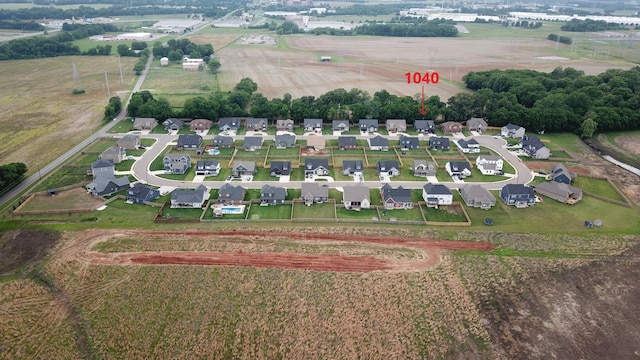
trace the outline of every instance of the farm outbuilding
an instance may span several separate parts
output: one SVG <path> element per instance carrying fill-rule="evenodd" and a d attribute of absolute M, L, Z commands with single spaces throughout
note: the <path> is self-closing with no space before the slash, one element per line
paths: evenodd
<path fill-rule="evenodd" d="M 160 60 L 160 66 L 168 66 L 169 64 L 169 59 L 166 57 L 162 57 Z"/>
<path fill-rule="evenodd" d="M 320 57 L 321 62 L 331 62 L 332 59 L 331 56 L 321 56 L 321 59 Z"/>

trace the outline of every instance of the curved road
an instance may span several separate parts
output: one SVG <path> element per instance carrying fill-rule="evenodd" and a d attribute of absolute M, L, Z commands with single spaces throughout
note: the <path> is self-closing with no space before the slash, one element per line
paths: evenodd
<path fill-rule="evenodd" d="M 149 172 L 149 166 L 156 157 L 163 153 L 170 142 L 177 140 L 178 135 L 141 135 L 141 138 L 151 138 L 157 140 L 132 167 L 132 173 L 139 181 L 155 186 L 181 188 L 194 188 L 202 184 L 208 187 L 218 188 L 223 185 L 225 181 L 207 181 L 199 182 L 171 180 L 159 177 Z M 475 183 L 465 182 L 465 184 L 477 184 L 489 190 L 500 190 L 505 184 L 512 183 L 526 184 L 533 179 L 533 173 L 517 157 L 503 147 L 507 144 L 504 140 L 495 138 L 491 136 L 473 136 L 480 144 L 495 151 L 513 166 L 516 172 L 515 177 L 495 182 L 479 182 Z M 283 186 L 290 188 L 299 188 L 304 181 L 291 181 L 287 183 L 280 183 L 276 177 L 273 181 L 262 181 L 240 182 L 234 181 L 235 184 L 241 184 L 244 188 L 258 189 L 266 184 Z M 401 186 L 411 189 L 419 189 L 423 187 L 426 181 L 401 181 L 393 180 L 389 182 L 394 186 Z M 356 185 L 353 181 L 322 182 L 332 188 Z M 370 187 L 380 187 L 385 183 L 378 181 L 365 181 L 360 183 Z M 463 183 L 447 182 L 439 182 L 450 188 L 458 188 Z M 274 135 L 262 137 L 266 140 L 273 140 Z M 337 139 L 337 136 L 325 136 L 326 139 Z M 212 136 L 207 136 L 205 141 L 211 142 Z M 234 136 L 235 140 L 244 138 L 244 136 Z M 366 139 L 366 136 L 355 136 L 360 139 Z"/>

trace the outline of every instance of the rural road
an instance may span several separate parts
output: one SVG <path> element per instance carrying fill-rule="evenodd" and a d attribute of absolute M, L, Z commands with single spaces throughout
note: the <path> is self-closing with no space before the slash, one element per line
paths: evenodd
<path fill-rule="evenodd" d="M 197 182 L 172 180 L 159 177 L 149 172 L 149 166 L 154 159 L 164 152 L 169 143 L 177 140 L 178 135 L 154 135 L 141 135 L 141 138 L 156 139 L 156 143 L 148 149 L 140 159 L 135 162 L 132 168 L 132 174 L 140 181 L 154 186 L 180 188 L 194 188 L 202 184 L 208 187 L 218 188 L 223 185 L 226 181 L 209 181 Z M 465 182 L 465 184 L 477 184 L 489 190 L 500 190 L 505 184 L 512 183 L 526 184 L 533 179 L 533 173 L 516 156 L 504 148 L 506 141 L 488 136 L 473 136 L 480 144 L 495 151 L 513 166 L 516 171 L 516 177 L 496 182 L 479 182 L 475 183 Z M 268 184 L 272 185 L 276 184 L 289 188 L 300 188 L 303 181 L 292 181 L 281 184 L 276 177 L 271 181 L 261 181 L 241 182 L 233 180 L 233 184 L 240 184 L 247 189 L 260 189 L 264 185 Z M 391 180 L 392 186 L 402 186 L 409 189 L 421 189 L 427 181 L 401 181 Z M 322 182 L 331 188 L 355 185 L 355 181 Z M 378 181 L 364 181 L 359 183 L 371 187 L 380 187 L 385 183 Z M 455 189 L 460 187 L 461 183 L 449 182 L 439 182 L 450 188 Z M 338 136 L 326 135 L 325 140 L 338 139 Z M 206 136 L 203 141 L 210 143 L 213 136 Z M 234 137 L 235 140 L 242 140 L 245 136 L 239 135 Z M 266 140 L 273 140 L 274 135 L 262 137 Z M 360 139 L 366 139 L 366 136 L 355 136 Z"/>

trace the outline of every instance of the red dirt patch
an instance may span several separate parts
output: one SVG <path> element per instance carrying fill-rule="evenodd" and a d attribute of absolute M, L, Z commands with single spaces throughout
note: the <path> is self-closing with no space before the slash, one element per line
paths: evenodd
<path fill-rule="evenodd" d="M 173 231 L 114 231 L 106 232 L 86 231 L 76 238 L 74 243 L 65 249 L 71 257 L 94 264 L 111 265 L 199 265 L 222 266 L 246 266 L 289 269 L 298 269 L 322 271 L 358 272 L 381 271 L 416 271 L 434 268 L 440 262 L 440 250 L 461 250 L 490 251 L 495 248 L 492 244 L 484 242 L 459 241 L 398 237 L 369 237 L 356 238 L 352 235 L 281 233 L 241 231 L 228 231 L 216 232 L 194 231 L 181 232 Z M 422 258 L 416 259 L 386 259 L 373 256 L 353 256 L 337 254 L 304 254 L 292 252 L 259 253 L 237 252 L 233 253 L 223 252 L 198 252 L 176 251 L 148 252 L 99 252 L 90 250 L 94 245 L 121 235 L 133 237 L 147 236 L 168 237 L 187 236 L 208 239 L 229 238 L 285 238 L 291 240 L 300 240 L 312 242 L 325 241 L 371 244 L 386 246 L 390 245 L 421 250 Z"/>

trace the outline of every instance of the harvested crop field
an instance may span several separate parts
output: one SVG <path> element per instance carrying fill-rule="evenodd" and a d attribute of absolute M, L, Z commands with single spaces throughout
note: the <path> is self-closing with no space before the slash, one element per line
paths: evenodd
<path fill-rule="evenodd" d="M 232 45 L 220 50 L 218 54 L 223 65 L 218 76 L 222 90 L 229 90 L 244 77 L 250 77 L 258 84 L 260 93 L 268 97 L 280 97 L 289 92 L 294 98 L 308 95 L 317 96 L 337 88 L 359 88 L 372 93 L 384 89 L 394 94 L 413 96 L 421 92 L 421 85 L 408 84 L 405 73 L 412 72 L 438 71 L 441 81 L 437 84 L 424 85 L 426 96 L 439 95 L 443 101 L 463 90 L 459 83 L 463 76 L 470 71 L 481 71 L 495 69 L 531 69 L 549 72 L 558 66 L 578 68 L 589 74 L 598 74 L 610 68 L 631 68 L 633 64 L 622 62 L 617 63 L 596 61 L 584 58 L 568 60 L 543 60 L 539 56 L 552 55 L 560 51 L 566 51 L 570 47 L 556 49 L 556 43 L 543 40 L 485 40 L 454 38 L 403 38 L 365 37 L 292 36 L 279 38 L 287 45 L 275 47 Z M 324 63 L 319 61 L 320 56 L 332 56 L 332 62 Z"/>
<path fill-rule="evenodd" d="M 248 229 L 243 232 L 95 230 L 64 233 L 34 280 L 20 279 L 0 282 L 0 345 L 6 358 L 119 358 L 348 359 L 359 358 L 446 359 L 551 358 L 557 353 L 568 359 L 589 358 L 604 346 L 615 348 L 615 358 L 632 358 L 638 343 L 638 312 L 633 311 L 638 294 L 638 237 L 597 234 L 590 236 L 542 236 L 533 234 L 459 233 L 454 241 L 431 241 L 439 234 L 424 228 L 370 229 L 326 226 L 316 227 Z M 431 268 L 369 271 L 321 271 L 249 266 L 150 265 L 117 263 L 117 257 L 126 254 L 208 253 L 332 255 L 409 264 L 424 260 L 424 250 L 414 244 L 447 249 L 469 243 L 478 249 L 469 251 L 441 252 L 439 265 Z M 114 262 L 107 264 L 92 261 L 101 257 Z M 38 235 L 14 233 L 13 238 Z M 357 244 L 345 238 L 358 238 Z"/>

